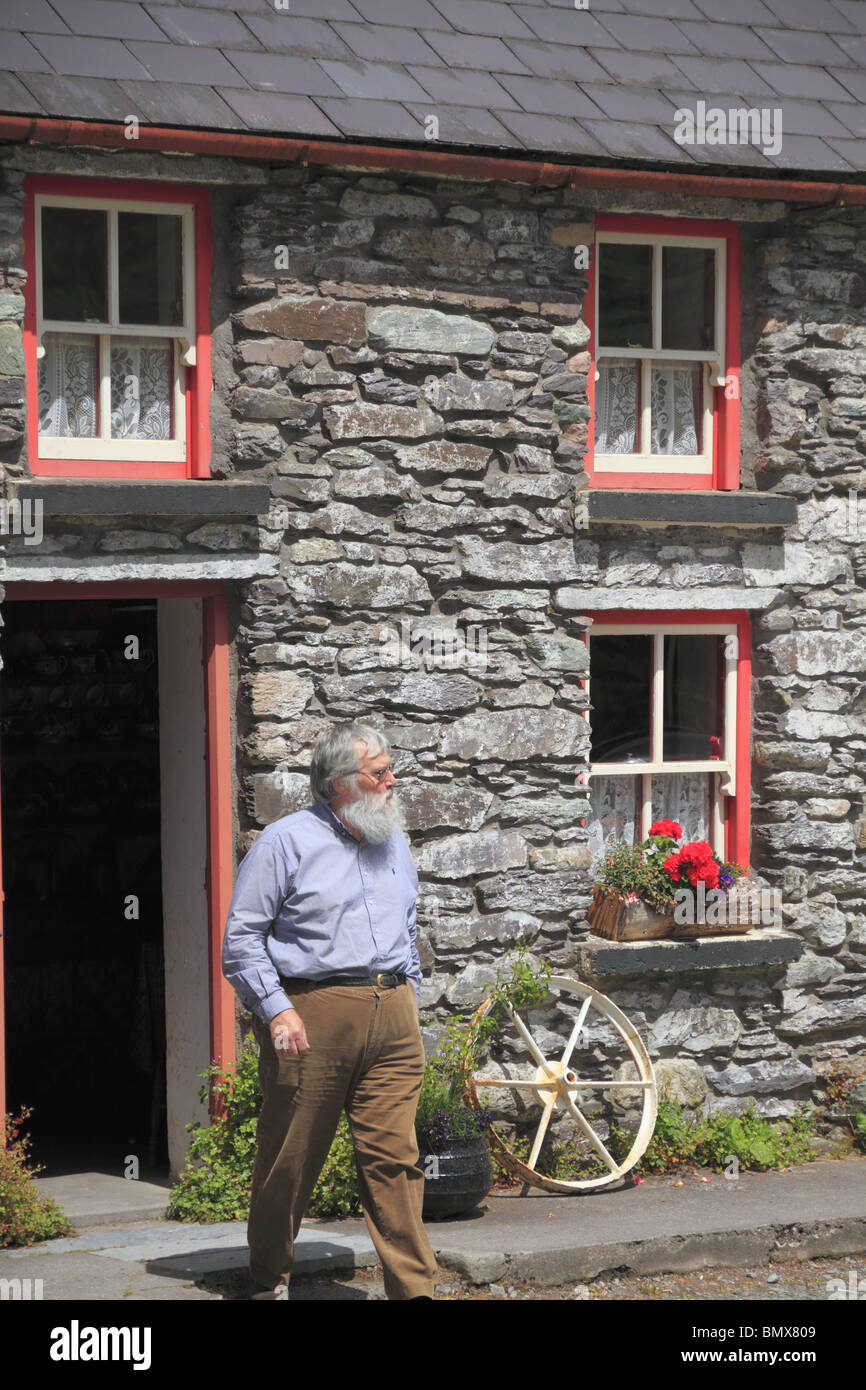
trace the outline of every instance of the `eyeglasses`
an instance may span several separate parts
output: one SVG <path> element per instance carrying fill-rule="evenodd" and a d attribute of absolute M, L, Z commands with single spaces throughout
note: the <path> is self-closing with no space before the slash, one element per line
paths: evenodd
<path fill-rule="evenodd" d="M 381 783 L 385 775 L 392 771 L 391 765 L 387 764 L 380 769 L 373 771 L 367 771 L 363 774 Z"/>

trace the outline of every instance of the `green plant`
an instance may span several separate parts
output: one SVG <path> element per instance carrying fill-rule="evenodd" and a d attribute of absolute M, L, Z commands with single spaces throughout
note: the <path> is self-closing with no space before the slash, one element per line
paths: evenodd
<path fill-rule="evenodd" d="M 428 1149 L 448 1140 L 465 1140 L 483 1132 L 491 1121 L 487 1110 L 471 1111 L 465 1100 L 466 1079 L 476 1067 L 485 1049 L 495 1048 L 502 1035 L 502 1025 L 508 1010 L 529 1007 L 545 999 L 552 969 L 546 963 L 534 968 L 528 956 L 530 940 L 523 938 L 504 967 L 499 969 L 489 995 L 490 1005 L 483 1019 L 451 1018 L 435 1052 L 427 1061 L 416 1114 L 416 1132 L 420 1146 Z"/>
<path fill-rule="evenodd" d="M 812 1156 L 812 1139 L 814 1135 L 814 1114 L 808 1107 L 800 1106 L 792 1117 L 780 1123 L 774 1123 L 760 1117 L 752 1106 L 741 1115 L 699 1116 L 672 1102 L 660 1101 L 654 1135 L 635 1171 L 643 1173 L 667 1173 L 691 1164 L 710 1167 L 722 1172 L 734 1157 L 741 1168 L 761 1171 L 809 1161 Z M 623 1135 L 612 1126 L 612 1152 L 617 1159 L 623 1157 L 626 1148 Z"/>
<path fill-rule="evenodd" d="M 0 1247 L 25 1246 L 68 1234 L 72 1230 L 64 1213 L 51 1198 L 41 1197 L 33 1181 L 42 1169 L 32 1163 L 28 1156 L 31 1140 L 20 1131 L 22 1126 L 33 1110 L 24 1107 L 16 1117 L 4 1115 L 5 1147 L 0 1147 Z"/>
<path fill-rule="evenodd" d="M 307 1207 L 307 1215 L 312 1217 L 341 1219 L 358 1214 L 361 1210 L 361 1204 L 354 1150 L 347 1121 L 344 1114 L 340 1120 L 336 1135 Z"/>
<path fill-rule="evenodd" d="M 686 878 L 694 889 L 700 881 L 709 889 L 727 893 L 743 871 L 738 865 L 718 861 L 706 841 L 692 841 L 676 849 L 676 841 L 683 837 L 683 831 L 677 822 L 665 820 L 653 824 L 647 839 L 636 845 L 618 844 L 607 851 L 601 870 L 598 885 L 606 895 L 620 898 L 625 902 L 633 904 L 642 899 L 662 913 L 673 909 L 677 893 Z"/>
<path fill-rule="evenodd" d="M 866 1114 L 859 1112 L 855 1112 L 851 1117 L 850 1121 L 852 1130 L 854 1135 L 854 1147 L 860 1152 L 866 1154 Z"/>

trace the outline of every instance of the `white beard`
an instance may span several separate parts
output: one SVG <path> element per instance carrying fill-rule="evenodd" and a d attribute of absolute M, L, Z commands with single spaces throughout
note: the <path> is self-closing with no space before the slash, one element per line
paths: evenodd
<path fill-rule="evenodd" d="M 390 797 L 383 797 L 376 793 L 362 791 L 352 800 L 344 804 L 340 812 L 345 823 L 354 830 L 358 831 L 364 840 L 373 844 L 384 843 L 404 827 L 404 809 L 395 791 L 391 792 Z"/>

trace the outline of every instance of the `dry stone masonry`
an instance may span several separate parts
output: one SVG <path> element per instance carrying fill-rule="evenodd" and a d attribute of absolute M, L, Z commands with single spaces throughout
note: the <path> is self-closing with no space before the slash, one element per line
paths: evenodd
<path fill-rule="evenodd" d="M 478 1003 L 509 946 L 530 931 L 537 954 L 568 968 L 586 937 L 592 873 L 587 837 L 587 609 L 748 609 L 753 623 L 752 843 L 755 872 L 783 893 L 785 926 L 806 944 L 793 964 L 664 971 L 620 981 L 612 992 L 662 1061 L 671 1092 L 735 1111 L 754 1100 L 766 1115 L 791 1114 L 799 1100 L 823 1098 L 827 1071 L 863 1058 L 866 1029 L 866 694 L 866 210 L 787 211 L 784 204 L 617 195 L 426 177 L 262 168 L 208 160 L 215 217 L 213 474 L 269 482 L 272 505 L 257 527 L 196 519 L 49 517 L 36 562 L 134 576 L 159 559 L 214 574 L 217 562 L 248 563 L 230 579 L 237 617 L 237 845 L 242 854 L 267 822 L 309 803 L 306 770 L 315 738 L 330 719 L 363 716 L 387 727 L 421 882 L 418 916 L 426 1008 L 444 1013 Z M 743 227 L 742 485 L 796 497 L 799 522 L 787 535 L 753 527 L 588 525 L 586 513 L 589 349 L 583 272 L 574 269 L 574 246 L 589 243 L 597 210 L 733 218 Z M 0 214 L 0 442 L 7 480 L 27 476 L 23 414 L 21 180 L 34 154 L 7 151 Z M 483 636 L 484 662 L 427 661 L 418 636 L 458 637 L 474 624 Z M 141 156 L 137 177 L 192 177 L 195 163 Z M 96 175 L 105 160 L 59 154 L 52 168 Z M 35 561 L 15 536 L 7 538 L 7 562 Z"/>

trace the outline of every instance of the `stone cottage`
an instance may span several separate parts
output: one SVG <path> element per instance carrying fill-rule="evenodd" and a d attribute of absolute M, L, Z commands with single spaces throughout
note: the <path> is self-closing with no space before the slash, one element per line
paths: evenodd
<path fill-rule="evenodd" d="M 861 0 L 595 1 L 586 10 L 540 0 L 233 0 L 148 5 L 132 0 L 5 0 L 0 17 L 0 458 L 3 470 L 2 795 L 6 1105 L 32 1105 L 40 1161 L 179 1169 L 208 1059 L 233 1060 L 240 1026 L 218 955 L 236 865 L 265 823 L 307 804 L 310 748 L 327 721 L 361 715 L 387 728 L 421 882 L 418 919 L 427 1009 L 441 1017 L 480 1002 L 505 952 L 528 932 L 535 953 L 610 993 L 691 1099 L 783 1117 L 862 1064 L 865 1026 L 866 470 L 866 5 Z M 590 935 L 586 913 L 603 848 L 641 838 L 666 816 L 779 894 L 779 921 L 735 939 L 618 944 Z"/>

